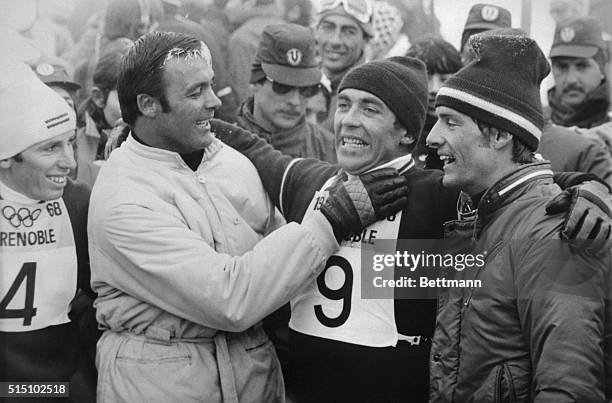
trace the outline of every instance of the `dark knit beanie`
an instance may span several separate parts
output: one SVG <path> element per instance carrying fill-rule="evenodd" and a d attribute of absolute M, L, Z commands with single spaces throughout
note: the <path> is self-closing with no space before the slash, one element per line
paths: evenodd
<path fill-rule="evenodd" d="M 428 89 L 425 63 L 417 59 L 403 56 L 398 56 L 362 64 L 351 69 L 343 78 L 338 89 L 338 93 L 348 88 L 352 88 L 369 92 L 382 100 L 393 113 L 409 134 L 420 135 L 425 121 L 427 107 Z"/>
<path fill-rule="evenodd" d="M 474 35 L 469 41 L 476 55 L 475 59 L 446 81 L 438 93 L 435 106 L 446 106 L 503 130 L 515 136 L 532 151 L 537 149 L 544 122 L 539 91 L 540 82 L 550 73 L 550 67 L 545 56 L 534 40 L 526 36 L 487 33 Z"/>

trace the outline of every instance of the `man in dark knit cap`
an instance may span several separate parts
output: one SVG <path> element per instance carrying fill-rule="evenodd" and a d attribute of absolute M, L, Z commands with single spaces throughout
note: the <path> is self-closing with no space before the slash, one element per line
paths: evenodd
<path fill-rule="evenodd" d="M 495 401 L 561 401 L 604 402 L 605 384 L 610 385 L 610 297 L 612 281 L 610 249 L 597 256 L 588 252 L 590 244 L 574 248 L 561 240 L 565 234 L 559 232 L 564 218 L 546 214 L 546 205 L 561 191 L 554 182 L 549 162 L 534 162 L 533 153 L 537 148 L 544 124 L 538 86 L 550 70 L 543 53 L 533 40 L 525 36 L 480 34 L 469 40 L 477 58 L 446 81 L 438 93 L 436 104 L 438 119 L 427 138 L 428 145 L 435 147 L 444 163 L 443 184 L 460 188 L 467 195 L 461 199 L 476 207 L 471 217 L 447 224 L 446 235 L 464 239 L 472 252 L 486 254 L 484 267 L 454 273 L 457 281 L 476 280 L 472 287 L 442 289 L 439 298 L 438 318 L 431 354 L 431 402 Z M 593 188 L 603 185 L 590 183 Z"/>
<path fill-rule="evenodd" d="M 354 234 L 344 238 L 339 252 L 329 259 L 325 271 L 297 297 L 292 300 L 290 328 L 291 371 L 299 402 L 376 402 L 399 401 L 426 402 L 428 398 L 429 347 L 435 323 L 436 303 L 430 296 L 416 295 L 408 289 L 391 289 L 384 299 L 368 299 L 362 295 L 363 287 L 372 287 L 372 279 L 361 278 L 372 272 L 361 260 L 361 245 L 369 244 L 376 248 L 384 247 L 384 239 L 392 241 L 392 252 L 401 247 L 395 240 L 443 239 L 443 223 L 456 217 L 458 191 L 442 186 L 440 170 L 418 170 L 411 155 L 425 121 L 427 102 L 427 83 L 424 63 L 410 57 L 394 57 L 357 66 L 346 74 L 339 86 L 338 107 L 335 118 L 336 151 L 340 168 L 320 161 L 296 159 L 283 155 L 252 134 L 218 121 L 213 122 L 213 128 L 220 139 L 247 155 L 258 170 L 267 191 L 288 221 L 300 221 L 319 208 L 329 190 L 361 173 L 392 166 L 404 174 L 411 186 L 408 203 L 401 213 L 375 223 L 360 234 Z M 390 270 L 391 279 L 397 279 L 406 273 L 401 270 Z"/>

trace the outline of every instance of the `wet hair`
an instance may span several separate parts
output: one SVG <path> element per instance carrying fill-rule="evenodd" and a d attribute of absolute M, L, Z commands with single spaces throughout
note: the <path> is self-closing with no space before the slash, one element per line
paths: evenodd
<path fill-rule="evenodd" d="M 420 60 L 425 63 L 428 74 L 452 74 L 458 71 L 462 66 L 460 53 L 450 43 L 438 37 L 427 36 L 418 40 L 412 44 L 406 55 Z"/>
<path fill-rule="evenodd" d="M 535 154 L 523 143 L 519 140 L 517 136 L 512 135 L 512 162 L 523 164 L 527 164 L 536 162 Z M 477 125 L 483 136 L 491 137 L 502 133 L 513 134 L 508 132 L 474 118 L 471 118 Z"/>
<path fill-rule="evenodd" d="M 142 94 L 147 94 L 159 100 L 164 112 L 171 111 L 164 90 L 163 74 L 166 60 L 171 56 L 182 57 L 190 52 L 198 52 L 205 46 L 202 42 L 195 38 L 184 34 L 172 32 L 153 32 L 139 38 L 122 60 L 117 86 L 118 96 L 124 122 L 131 126 L 135 124 L 137 118 L 141 113 L 137 104 L 137 95 Z"/>

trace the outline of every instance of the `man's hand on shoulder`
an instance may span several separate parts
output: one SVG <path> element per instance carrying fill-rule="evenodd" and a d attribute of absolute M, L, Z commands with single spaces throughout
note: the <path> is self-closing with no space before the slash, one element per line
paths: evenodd
<path fill-rule="evenodd" d="M 578 250 L 586 250 L 589 254 L 598 255 L 612 250 L 612 196 L 607 186 L 597 181 L 588 181 L 581 184 L 567 188 L 547 204 L 546 208 L 547 214 L 567 213 L 561 234 L 562 239 L 570 240 Z"/>
<path fill-rule="evenodd" d="M 356 178 L 341 182 L 331 189 L 329 197 L 320 210 L 333 227 L 336 238 L 339 242 L 349 234 L 359 232 L 365 227 L 397 212 L 403 208 L 407 202 L 408 188 L 407 179 L 392 168 L 386 168 L 363 174 Z"/>

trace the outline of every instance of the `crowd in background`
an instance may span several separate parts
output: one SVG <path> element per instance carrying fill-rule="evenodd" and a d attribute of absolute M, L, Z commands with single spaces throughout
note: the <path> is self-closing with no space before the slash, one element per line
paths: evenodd
<path fill-rule="evenodd" d="M 172 65 L 172 49 L 162 61 L 154 48 L 173 40 L 194 47 L 186 38 L 194 38 L 207 46 L 193 50 L 194 65 L 203 60 L 204 82 L 210 82 L 207 112 L 197 123 L 207 131 L 212 117 L 223 121 L 212 127 L 221 133 L 250 131 L 256 137 L 241 140 L 221 139 L 250 157 L 257 171 L 232 154 L 244 177 L 235 177 L 231 167 L 218 168 L 219 187 L 240 187 L 233 198 L 245 197 L 240 215 L 254 214 L 253 222 L 220 214 L 217 225 L 237 226 L 216 248 L 236 256 L 254 247 L 266 235 L 290 221 L 321 224 L 308 215 L 308 204 L 321 186 L 329 186 L 339 164 L 350 164 L 340 150 L 349 143 L 356 148 L 368 146 L 363 139 L 339 138 L 354 102 L 364 102 L 350 91 L 361 88 L 383 100 L 391 112 L 383 128 L 391 133 L 403 129 L 417 134 L 400 138 L 397 159 L 380 156 L 370 168 L 392 160 L 400 174 L 414 166 L 439 174 L 451 157 L 439 154 L 440 143 L 431 132 L 438 123 L 440 105 L 454 107 L 444 84 L 457 74 L 456 88 L 473 78 L 468 68 L 491 56 L 491 37 L 513 37 L 546 66 L 533 75 L 534 92 L 552 65 L 553 87 L 549 90 L 537 141 L 526 135 L 524 152 L 530 162 L 549 161 L 553 172 L 585 172 L 604 185 L 612 188 L 612 130 L 609 80 L 612 43 L 612 2 L 605 0 L 551 0 L 550 14 L 557 24 L 551 49 L 544 49 L 547 60 L 525 32 L 513 25 L 513 16 L 504 7 L 479 3 L 458 19 L 466 20 L 459 50 L 439 35 L 442 21 L 434 13 L 433 1 L 381 0 L 160 0 L 1 0 L 0 47 L 6 56 L 0 67 L 19 71 L 13 64 L 25 62 L 30 70 L 0 76 L 0 89 L 9 86 L 12 79 L 33 74 L 68 103 L 76 134 L 72 142 L 75 164 L 65 164 L 71 179 L 91 189 L 108 158 L 119 148 L 125 153 L 115 158 L 121 168 L 109 167 L 103 178 L 125 175 L 140 184 L 158 180 L 150 176 L 134 177 L 127 174 L 141 147 L 163 138 L 162 130 L 139 123 L 146 100 L 138 99 L 129 111 L 129 95 L 148 85 L 158 96 L 163 112 L 173 111 L 175 99 L 161 88 L 161 69 Z M 366 397 L 348 393 L 351 384 L 368 380 L 343 377 L 334 371 L 359 356 L 354 367 L 373 366 L 380 356 L 371 352 L 374 337 L 333 336 L 325 351 L 314 347 L 313 336 L 325 338 L 324 331 L 308 329 L 307 320 L 293 314 L 286 295 L 300 290 L 278 266 L 278 282 L 286 281 L 288 291 L 270 284 L 270 303 L 258 309 L 240 305 L 240 311 L 253 313 L 241 343 L 255 343 L 263 330 L 274 344 L 286 383 L 278 385 L 261 375 L 262 401 L 277 401 L 279 391 L 289 401 L 368 401 Z M 193 309 L 181 307 L 196 302 L 183 295 L 167 302 L 162 295 L 141 291 L 138 278 L 124 279 L 126 288 L 152 305 L 144 308 L 128 298 L 116 303 L 117 290 L 107 288 L 121 273 L 91 274 L 82 274 L 83 252 L 79 252 L 78 296 L 71 304 L 71 320 L 77 324 L 80 354 L 71 372 L 71 401 L 96 401 L 96 387 L 112 385 L 108 396 L 130 396 L 130 385 L 113 372 L 98 380 L 100 365 L 116 365 L 96 357 L 96 343 L 104 330 L 114 329 L 113 316 L 144 309 L 148 320 L 167 323 L 180 316 L 180 329 L 190 336 L 189 321 L 199 323 Z M 396 303 L 395 312 L 420 312 L 412 322 L 396 318 L 398 335 L 414 334 L 429 340 L 423 351 L 414 351 L 411 340 L 381 358 L 393 371 L 380 371 L 393 390 L 395 371 L 409 371 L 415 386 L 393 391 L 412 394 L 406 401 L 446 401 L 444 385 L 428 396 L 430 348 L 432 344 L 436 307 L 424 303 L 416 307 Z M 469 215 L 475 210 L 457 194 L 439 189 L 427 196 L 439 203 L 440 216 L 430 217 L 424 212 L 410 217 L 416 222 L 423 219 L 442 236 L 442 225 L 456 213 Z M 106 244 L 126 240 L 123 228 L 112 227 L 112 242 L 92 230 L 98 262 L 122 267 L 145 258 L 141 250 L 117 250 L 120 257 L 107 257 Z M 207 144 L 204 153 L 178 152 L 188 168 L 197 173 L 217 153 L 227 153 Z M 298 253 L 316 257 L 302 265 L 321 266 L 321 257 L 296 241 L 292 248 L 277 250 L 287 263 L 297 265 Z M 119 343 L 135 342 L 110 338 L 108 330 L 102 338 L 106 354 L 116 354 Z M 191 116 L 187 111 L 175 121 L 161 121 L 169 131 L 181 129 Z M 324 213 L 335 231 L 314 238 L 343 240 L 347 235 Z M 0 113 L 9 114 L 37 106 L 24 102 L 5 107 L 1 100 Z M 235 360 L 231 338 L 213 347 Z M 66 112 L 55 106 L 31 112 L 33 118 Z M 309 162 L 289 162 L 256 141 L 262 140 L 287 156 Z M 106 210 L 97 208 L 89 218 L 103 228 Z M 14 94 L 30 91 L 41 99 L 51 96 L 39 88 L 25 86 Z M 242 335 L 244 326 L 220 324 L 218 328 Z M 65 208 L 71 211 L 81 196 L 64 196 Z M 520 115 L 522 106 L 514 107 L 521 94 L 503 105 Z M 229 401 L 242 390 L 227 391 L 222 384 L 219 393 Z M 156 38 L 152 32 L 175 32 L 186 36 Z M 591 238 L 606 228 L 603 219 L 587 235 Z M 424 364 L 420 367 L 402 368 L 397 359 Z M 20 344 L 4 337 L 0 342 L 19 350 Z M 487 122 L 474 119 L 480 130 L 489 133 Z M 287 230 L 285 242 L 304 235 Z M 154 335 L 161 345 L 176 336 Z M 202 225 L 197 219 L 187 218 L 187 227 Z M 148 56 L 153 67 L 137 69 Z M 402 401 L 402 394 L 391 394 L 387 401 Z M 117 205 L 149 203 L 131 199 Z M 318 184 L 302 201 L 299 194 Z M 106 193 L 111 195 L 115 186 L 104 183 Z M 0 175 L 0 201 L 6 191 Z M 98 401 L 113 401 L 113 397 L 102 397 L 98 391 Z M 0 163 L 15 156 L 1 153 Z M 183 385 L 180 393 L 198 392 Z M 528 105 L 522 117 L 537 109 Z M 253 324 L 264 317 L 262 330 Z M 76 249 L 83 248 L 75 233 Z M 163 184 L 173 180 L 160 174 Z M 219 367 L 220 379 L 228 368 Z M 128 70 L 139 77 L 127 79 Z M 92 303 L 97 298 L 97 318 Z M 78 195 L 90 194 L 77 187 Z M 198 94 L 209 90 L 200 85 Z M 444 377 L 443 370 L 432 375 Z M 318 396 L 311 388 L 321 388 Z"/>

